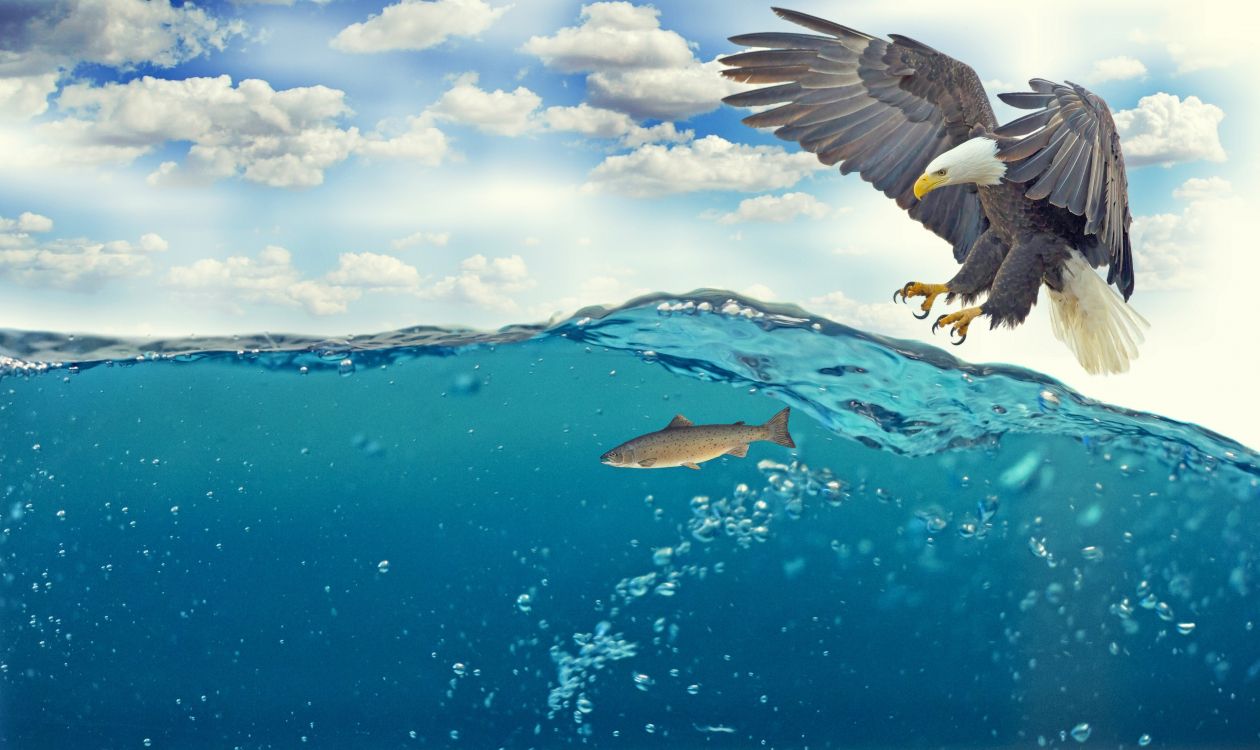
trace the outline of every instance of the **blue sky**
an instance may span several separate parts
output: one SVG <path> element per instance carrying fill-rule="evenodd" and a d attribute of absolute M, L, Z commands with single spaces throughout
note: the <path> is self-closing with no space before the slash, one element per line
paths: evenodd
<path fill-rule="evenodd" d="M 0 8 L 0 326 L 141 335 L 283 330 L 335 334 L 426 324 L 498 325 L 547 319 L 589 303 L 617 303 L 640 291 L 722 287 L 804 307 L 878 333 L 933 341 L 927 327 L 887 300 L 905 280 L 944 281 L 955 268 L 947 248 L 859 179 L 821 168 L 791 145 L 747 127 L 718 99 L 740 88 L 717 77 L 714 57 L 735 51 L 727 35 L 790 28 L 761 3 L 665 0 L 656 3 L 471 0 L 166 4 L 161 0 L 13 1 Z M 1031 75 L 1083 83 L 1107 99 L 1121 126 L 1128 158 L 1138 283 L 1133 303 L 1153 324 L 1141 359 L 1126 377 L 1090 379 L 1050 335 L 1043 304 L 1020 331 L 975 331 L 958 354 L 974 361 L 1007 361 L 1047 371 L 1090 395 L 1199 422 L 1260 445 L 1260 429 L 1229 400 L 1257 355 L 1237 346 L 1254 305 L 1223 285 L 1259 271 L 1245 199 L 1258 154 L 1247 124 L 1254 113 L 1245 11 L 1231 5 L 1131 2 L 967 5 L 962 15 L 949 3 L 800 2 L 793 6 L 877 34 L 906 33 L 970 63 L 992 91 L 1018 90 Z"/>

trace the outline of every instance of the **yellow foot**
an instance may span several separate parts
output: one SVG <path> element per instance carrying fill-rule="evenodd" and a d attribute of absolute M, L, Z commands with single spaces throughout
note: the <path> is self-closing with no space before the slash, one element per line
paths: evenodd
<path fill-rule="evenodd" d="M 935 322 L 932 327 L 933 334 L 938 327 L 952 326 L 951 335 L 959 335 L 959 340 L 950 342 L 955 346 L 960 345 L 966 340 L 968 327 L 975 318 L 983 314 L 981 307 L 972 307 L 963 309 L 955 313 L 940 316 Z"/>
<path fill-rule="evenodd" d="M 917 282 L 909 282 L 893 294 L 894 301 L 906 302 L 908 297 L 926 297 L 921 306 L 922 314 L 913 313 L 915 317 L 921 320 L 928 316 L 936 298 L 941 294 L 949 293 L 948 287 L 943 284 L 925 284 Z"/>

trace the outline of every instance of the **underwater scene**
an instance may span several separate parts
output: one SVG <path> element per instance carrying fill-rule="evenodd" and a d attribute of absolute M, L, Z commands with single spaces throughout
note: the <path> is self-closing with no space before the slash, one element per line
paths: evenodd
<path fill-rule="evenodd" d="M 1260 544 L 1260 462 L 1255 451 L 1194 426 L 1096 403 L 1030 370 L 962 364 L 938 349 L 863 333 L 791 307 L 707 291 L 640 298 L 616 309 L 591 308 L 564 322 L 485 333 L 424 328 L 333 340 L 267 335 L 151 342 L 0 332 L 0 362 L 0 746 L 19 748 L 1041 748 L 1239 748 L 1260 746 Z M 697 467 L 642 471 L 600 463 L 605 452 L 683 416 L 697 425 L 763 424 L 786 405 L 793 448 L 762 440 Z"/>

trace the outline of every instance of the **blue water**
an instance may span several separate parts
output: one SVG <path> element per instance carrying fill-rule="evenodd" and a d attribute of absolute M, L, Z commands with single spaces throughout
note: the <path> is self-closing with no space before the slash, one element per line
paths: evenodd
<path fill-rule="evenodd" d="M 964 366 L 939 350 L 864 334 L 787 307 L 756 307 L 727 293 L 707 292 L 588 311 L 555 327 L 514 327 L 492 335 L 421 328 L 345 341 L 266 336 L 141 343 L 0 332 L 0 573 L 0 746 L 20 748 L 393 748 L 432 747 L 996 748 L 1071 747 L 1236 748 L 1260 746 L 1260 546 L 1260 464 L 1254 451 L 1196 427 L 1098 404 L 1028 370 Z M 765 443 L 694 470 L 629 471 L 600 465 L 602 451 L 684 414 L 697 423 L 763 420 L 788 403 L 796 451 Z"/>

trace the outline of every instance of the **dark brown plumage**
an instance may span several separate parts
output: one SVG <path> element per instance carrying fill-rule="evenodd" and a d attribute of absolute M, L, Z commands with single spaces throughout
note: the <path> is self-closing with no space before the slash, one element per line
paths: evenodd
<path fill-rule="evenodd" d="M 1108 279 L 1128 298 L 1133 290 L 1133 269 L 1128 232 L 1127 179 L 1116 129 L 1105 102 L 1080 86 L 1033 79 L 1030 92 L 1000 95 L 1005 103 L 1035 112 L 999 127 L 981 82 L 972 67 L 915 40 L 893 34 L 886 40 L 806 14 L 775 8 L 777 15 L 815 33 L 758 33 L 731 37 L 732 42 L 757 49 L 723 58 L 726 76 L 737 81 L 771 85 L 725 98 L 733 106 L 778 105 L 743 119 L 753 127 L 773 127 L 777 137 L 797 142 L 826 165 L 839 164 L 841 173 L 855 172 L 893 200 L 913 218 L 950 243 L 962 269 L 942 289 L 968 300 L 989 293 L 978 314 L 989 315 L 992 325 L 1021 323 L 1035 302 L 1041 283 L 1060 293 L 1078 273 L 1064 270 L 1075 249 L 1094 267 L 1110 266 Z M 947 184 L 916 199 L 915 184 L 929 164 L 939 156 L 979 136 L 996 142 L 994 157 L 1007 165 L 1004 177 L 992 184 Z M 923 305 L 929 310 L 934 294 Z"/>

